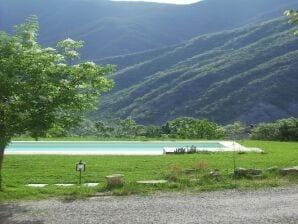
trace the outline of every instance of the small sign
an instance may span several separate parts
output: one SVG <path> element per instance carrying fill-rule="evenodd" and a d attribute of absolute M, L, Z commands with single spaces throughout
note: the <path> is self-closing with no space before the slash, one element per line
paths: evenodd
<path fill-rule="evenodd" d="M 83 161 L 82 163 L 82 159 L 80 162 L 76 164 L 76 171 L 80 172 L 84 172 L 86 167 L 85 163 Z"/>

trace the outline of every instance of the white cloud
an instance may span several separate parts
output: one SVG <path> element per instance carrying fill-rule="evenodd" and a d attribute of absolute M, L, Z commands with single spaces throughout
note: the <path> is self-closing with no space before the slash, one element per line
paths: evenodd
<path fill-rule="evenodd" d="M 165 3 L 174 4 L 189 4 L 201 1 L 202 0 L 111 0 L 114 1 L 136 1 L 151 2 Z"/>

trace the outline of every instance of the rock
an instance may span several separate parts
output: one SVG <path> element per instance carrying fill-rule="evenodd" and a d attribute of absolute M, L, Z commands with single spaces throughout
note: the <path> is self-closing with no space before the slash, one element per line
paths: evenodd
<path fill-rule="evenodd" d="M 219 180 L 221 176 L 220 175 L 219 171 L 218 170 L 214 170 L 214 171 L 209 172 L 209 176 L 216 179 L 217 180 Z"/>
<path fill-rule="evenodd" d="M 209 176 L 216 177 L 220 176 L 219 172 L 217 171 L 211 171 L 210 173 L 209 171 Z"/>
<path fill-rule="evenodd" d="M 298 166 L 294 166 L 296 167 L 289 168 L 285 168 L 280 170 L 280 173 L 283 175 L 298 175 Z"/>
<path fill-rule="evenodd" d="M 28 184 L 24 186 L 33 187 L 41 188 L 46 186 L 49 184 Z"/>
<path fill-rule="evenodd" d="M 111 174 L 113 175 L 106 176 L 107 182 L 109 187 L 116 186 L 122 186 L 124 183 L 124 175 L 120 174 Z"/>
<path fill-rule="evenodd" d="M 90 187 L 95 187 L 99 185 L 99 183 L 84 183 L 83 186 Z"/>
<path fill-rule="evenodd" d="M 249 168 L 250 169 L 242 168 L 237 168 L 234 172 L 235 176 L 240 177 L 248 177 L 253 176 L 260 175 L 262 174 L 262 170 Z"/>
<path fill-rule="evenodd" d="M 137 183 L 142 184 L 147 184 L 152 185 L 159 184 L 163 184 L 169 182 L 166 180 L 145 180 L 141 181 L 137 181 Z"/>

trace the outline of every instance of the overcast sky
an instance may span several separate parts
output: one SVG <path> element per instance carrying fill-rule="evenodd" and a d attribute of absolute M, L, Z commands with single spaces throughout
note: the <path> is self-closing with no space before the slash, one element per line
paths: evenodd
<path fill-rule="evenodd" d="M 201 1 L 199 0 L 112 0 L 115 1 L 139 1 L 154 2 L 164 3 L 179 4 L 189 4 Z"/>

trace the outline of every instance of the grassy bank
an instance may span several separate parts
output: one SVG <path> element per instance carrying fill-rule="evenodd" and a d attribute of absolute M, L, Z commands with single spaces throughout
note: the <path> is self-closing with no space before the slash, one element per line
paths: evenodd
<path fill-rule="evenodd" d="M 23 199 L 39 199 L 53 197 L 59 197 L 69 199 L 85 197 L 100 193 L 107 194 L 111 193 L 116 194 L 129 194 L 133 193 L 144 194 L 160 191 L 187 191 L 196 192 L 219 189 L 234 188 L 235 184 L 233 177 L 229 175 L 233 170 L 233 153 L 205 153 L 203 154 L 179 155 L 147 156 L 69 156 L 47 155 L 7 155 L 4 160 L 3 173 L 4 190 L 0 194 L 0 201 L 7 201 Z M 298 166 L 298 143 L 254 141 L 244 141 L 240 144 L 251 147 L 258 147 L 265 150 L 264 154 L 249 153 L 241 154 L 236 154 L 236 167 L 256 168 L 264 170 L 263 176 L 256 179 L 244 178 L 236 180 L 236 187 L 241 188 L 255 188 L 269 186 L 277 186 L 294 184 L 298 184 L 298 177 L 290 176 L 282 176 L 277 172 L 270 172 L 265 170 L 271 166 L 286 167 Z M 30 183 L 46 183 L 50 184 L 59 183 L 78 183 L 78 173 L 75 172 L 75 164 L 81 159 L 86 163 L 86 171 L 83 175 L 83 182 L 100 182 L 100 186 L 92 188 L 74 186 L 76 187 L 62 187 L 48 186 L 44 188 L 31 188 L 23 185 Z M 111 189 L 106 186 L 105 176 L 115 173 L 120 173 L 125 175 L 125 186 Z M 166 184 L 153 186 L 145 186 L 136 184 L 136 180 L 147 180 L 150 179 L 166 179 L 170 181 Z M 219 170 L 220 175 L 218 178 L 210 177 L 209 172 L 216 169 Z M 196 168 L 189 173 L 184 173 L 182 170 Z"/>

